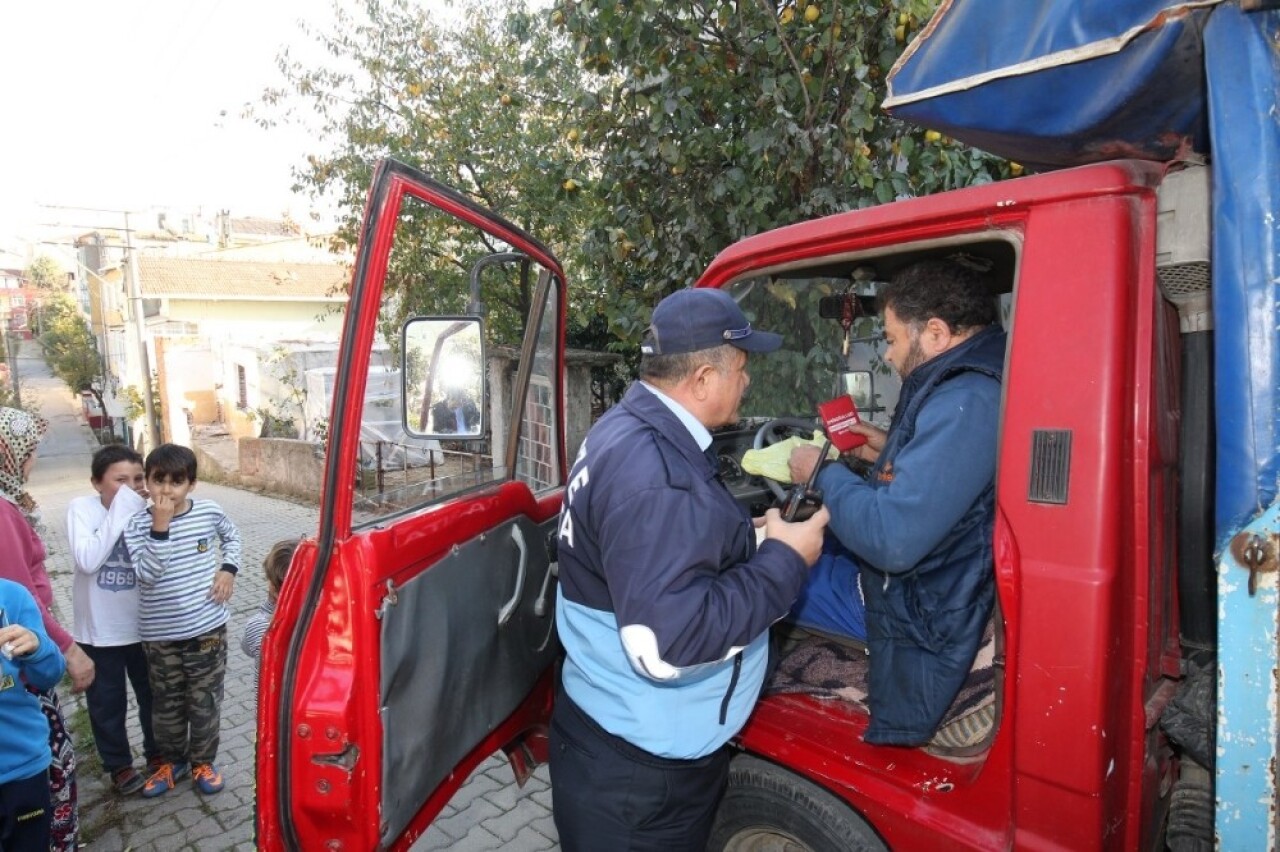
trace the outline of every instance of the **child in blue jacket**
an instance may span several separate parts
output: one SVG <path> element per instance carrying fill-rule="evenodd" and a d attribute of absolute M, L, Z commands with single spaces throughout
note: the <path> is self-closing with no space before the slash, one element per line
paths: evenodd
<path fill-rule="evenodd" d="M 64 657 L 45 632 L 34 598 L 26 588 L 12 581 L 0 579 L 0 848 L 12 852 L 44 852 L 50 848 L 50 829 L 52 810 L 47 772 L 52 757 L 48 741 L 48 723 L 35 696 L 24 688 L 24 682 L 41 689 L 53 689 L 65 671 Z"/>

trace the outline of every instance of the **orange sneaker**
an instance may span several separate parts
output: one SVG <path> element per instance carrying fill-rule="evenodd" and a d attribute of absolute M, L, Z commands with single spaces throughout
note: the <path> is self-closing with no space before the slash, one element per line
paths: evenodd
<path fill-rule="evenodd" d="M 200 792 L 206 794 L 213 794 L 223 790 L 224 782 L 222 775 L 212 763 L 201 763 L 195 765 L 192 774 L 195 785 Z"/>
<path fill-rule="evenodd" d="M 142 796 L 148 798 L 160 796 L 173 789 L 177 781 L 185 777 L 190 772 L 190 766 L 187 762 L 173 763 L 166 762 L 161 764 L 146 782 L 141 791 Z"/>

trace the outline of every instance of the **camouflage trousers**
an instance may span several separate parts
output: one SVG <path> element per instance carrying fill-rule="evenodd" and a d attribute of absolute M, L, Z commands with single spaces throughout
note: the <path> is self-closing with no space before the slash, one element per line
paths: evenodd
<path fill-rule="evenodd" d="M 153 695 L 152 710 L 152 726 L 157 750 L 169 762 L 213 763 L 219 746 L 220 712 L 227 658 L 226 625 L 209 632 L 186 640 L 143 643 Z"/>

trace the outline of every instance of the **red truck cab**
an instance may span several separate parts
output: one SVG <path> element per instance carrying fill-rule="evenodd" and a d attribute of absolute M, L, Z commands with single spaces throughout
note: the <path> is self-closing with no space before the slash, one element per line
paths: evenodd
<path fill-rule="evenodd" d="M 784 323 L 784 353 L 752 361 L 753 389 L 743 428 L 715 436 L 731 487 L 746 505 L 768 498 L 763 483 L 735 468 L 752 430 L 775 417 L 809 415 L 851 372 L 840 323 L 823 317 L 822 298 L 873 295 L 875 284 L 914 259 L 943 256 L 981 265 L 995 281 L 1009 337 L 1000 423 L 994 566 L 999 603 L 991 727 L 979 748 L 967 754 L 865 745 L 866 712 L 857 702 L 767 693 L 735 743 L 739 752 L 714 836 L 714 848 L 749 850 L 779 840 L 809 848 L 917 849 L 1159 849 L 1176 763 L 1157 723 L 1180 674 L 1174 560 L 1180 373 L 1177 315 L 1157 283 L 1158 194 L 1166 169 L 1149 163 L 1116 162 L 981 186 L 801 223 L 745 239 L 716 256 L 697 286 L 724 287 L 765 328 Z M 577 442 L 564 361 L 566 281 L 552 253 L 520 230 L 405 165 L 387 161 L 374 176 L 350 297 L 331 416 L 320 529 L 297 556 L 264 646 L 258 734 L 258 828 L 263 849 L 408 849 L 480 761 L 503 749 L 520 779 L 544 758 L 558 647 L 554 634 L 555 526 Z M 436 407 L 446 385 L 471 394 L 484 420 L 472 428 Z M 865 399 L 872 417 L 890 413 L 888 390 Z M 770 373 L 791 348 L 803 373 Z M 457 305 L 429 319 L 418 305 Z M 874 319 L 849 331 L 875 337 Z"/>

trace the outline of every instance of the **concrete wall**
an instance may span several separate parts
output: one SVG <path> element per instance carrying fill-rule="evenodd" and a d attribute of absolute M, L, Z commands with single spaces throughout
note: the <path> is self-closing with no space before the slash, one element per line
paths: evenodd
<path fill-rule="evenodd" d="M 323 458 L 316 455 L 319 445 L 308 441 L 285 439 L 242 438 L 239 442 L 239 478 L 243 484 L 262 487 L 274 493 L 284 494 L 318 501 L 321 488 L 323 469 Z"/>
<path fill-rule="evenodd" d="M 155 361 L 160 397 L 159 403 L 163 412 L 162 439 L 190 446 L 191 435 L 186 414 L 191 413 L 191 424 L 204 424 L 216 422 L 216 404 L 213 394 L 214 374 L 209 346 L 200 338 L 156 336 L 154 342 L 156 356 Z"/>
<path fill-rule="evenodd" d="M 202 337 L 214 339 L 235 339 L 245 341 L 288 339 L 339 339 L 344 315 L 329 301 L 212 300 L 167 299 L 161 313 L 171 322 L 188 322 L 198 325 Z"/>

